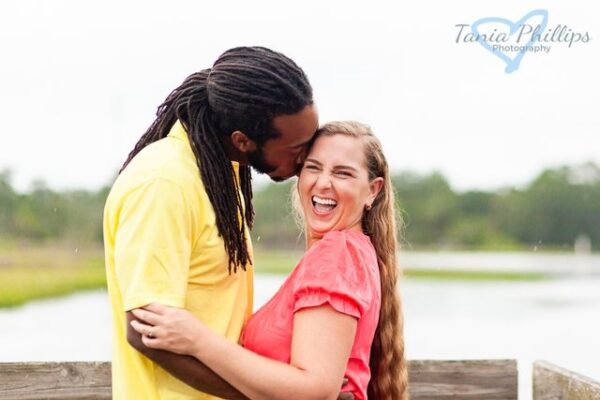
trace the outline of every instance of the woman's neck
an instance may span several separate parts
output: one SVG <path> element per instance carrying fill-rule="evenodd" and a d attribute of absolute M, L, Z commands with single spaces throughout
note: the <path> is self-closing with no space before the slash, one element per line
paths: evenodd
<path fill-rule="evenodd" d="M 327 232 L 323 233 L 323 234 L 312 232 L 307 229 L 308 233 L 306 234 L 305 247 L 306 251 L 307 251 L 323 237 Z M 363 230 L 360 222 L 349 228 L 346 229 L 349 230 L 355 230 L 359 232 L 363 233 Z"/>

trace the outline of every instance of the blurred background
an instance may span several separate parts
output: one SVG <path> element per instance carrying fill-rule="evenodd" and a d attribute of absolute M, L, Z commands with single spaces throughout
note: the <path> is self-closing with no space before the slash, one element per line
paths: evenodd
<path fill-rule="evenodd" d="M 143 1 L 8 0 L 0 3 L 0 324 L 0 361 L 59 360 L 110 360 L 108 304 L 106 300 L 102 243 L 102 210 L 106 196 L 122 162 L 154 118 L 157 105 L 190 73 L 210 66 L 222 51 L 238 45 L 264 45 L 290 56 L 304 69 L 312 83 L 321 121 L 353 119 L 369 123 L 382 142 L 393 173 L 398 209 L 404 221 L 400 257 L 404 273 L 402 284 L 408 357 L 414 359 L 516 358 L 525 383 L 533 360 L 543 358 L 600 380 L 600 254 L 600 77 L 598 3 L 546 1 L 549 30 L 561 25 L 591 35 L 588 43 L 550 43 L 549 53 L 526 53 L 517 71 L 506 75 L 504 63 L 477 43 L 459 41 L 457 25 L 492 16 L 516 21 L 540 5 L 532 1 L 372 2 L 343 1 L 287 3 L 272 1 L 171 2 Z M 275 184 L 255 175 L 256 226 L 252 233 L 256 251 L 256 307 L 268 300 L 302 254 L 303 240 L 291 217 L 288 198 L 293 182 Z"/>

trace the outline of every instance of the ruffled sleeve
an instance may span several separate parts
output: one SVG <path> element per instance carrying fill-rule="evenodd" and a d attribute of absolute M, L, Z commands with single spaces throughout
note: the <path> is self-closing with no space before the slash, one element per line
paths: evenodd
<path fill-rule="evenodd" d="M 328 304 L 339 312 L 358 318 L 362 316 L 373 299 L 373 289 L 368 278 L 365 262 L 370 253 L 361 248 L 361 244 L 350 231 L 334 231 L 326 234 L 304 258 L 293 288 L 294 300 L 294 312 L 307 308 Z"/>

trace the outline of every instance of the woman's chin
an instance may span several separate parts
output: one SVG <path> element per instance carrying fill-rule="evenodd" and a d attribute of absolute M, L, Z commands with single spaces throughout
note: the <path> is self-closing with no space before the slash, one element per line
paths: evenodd
<path fill-rule="evenodd" d="M 336 230 L 343 230 L 339 223 L 335 223 L 332 221 L 319 221 L 315 223 L 309 223 L 307 227 L 310 237 L 318 239 L 322 238 L 326 233 Z"/>
<path fill-rule="evenodd" d="M 322 238 L 324 235 L 334 229 L 334 227 L 330 224 L 325 225 L 319 224 L 315 224 L 313 225 L 309 225 L 308 228 L 309 235 L 311 238 L 318 239 Z"/>

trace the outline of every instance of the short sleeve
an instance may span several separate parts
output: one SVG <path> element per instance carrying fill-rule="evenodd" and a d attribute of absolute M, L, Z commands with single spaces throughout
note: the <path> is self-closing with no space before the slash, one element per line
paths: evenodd
<path fill-rule="evenodd" d="M 372 289 L 369 285 L 361 255 L 356 243 L 349 239 L 348 233 L 343 231 L 329 233 L 314 246 L 317 246 L 305 256 L 297 276 L 294 288 L 294 312 L 307 308 L 328 304 L 337 311 L 354 317 L 358 319 L 364 314 L 373 296 Z"/>
<path fill-rule="evenodd" d="M 183 307 L 185 303 L 192 243 L 192 213 L 183 191 L 178 185 L 167 180 L 158 179 L 144 184 L 127 195 L 118 218 L 118 226 L 115 238 L 115 264 L 117 284 L 123 298 L 124 311 L 143 306 L 152 302 L 157 302 L 176 307 Z"/>

